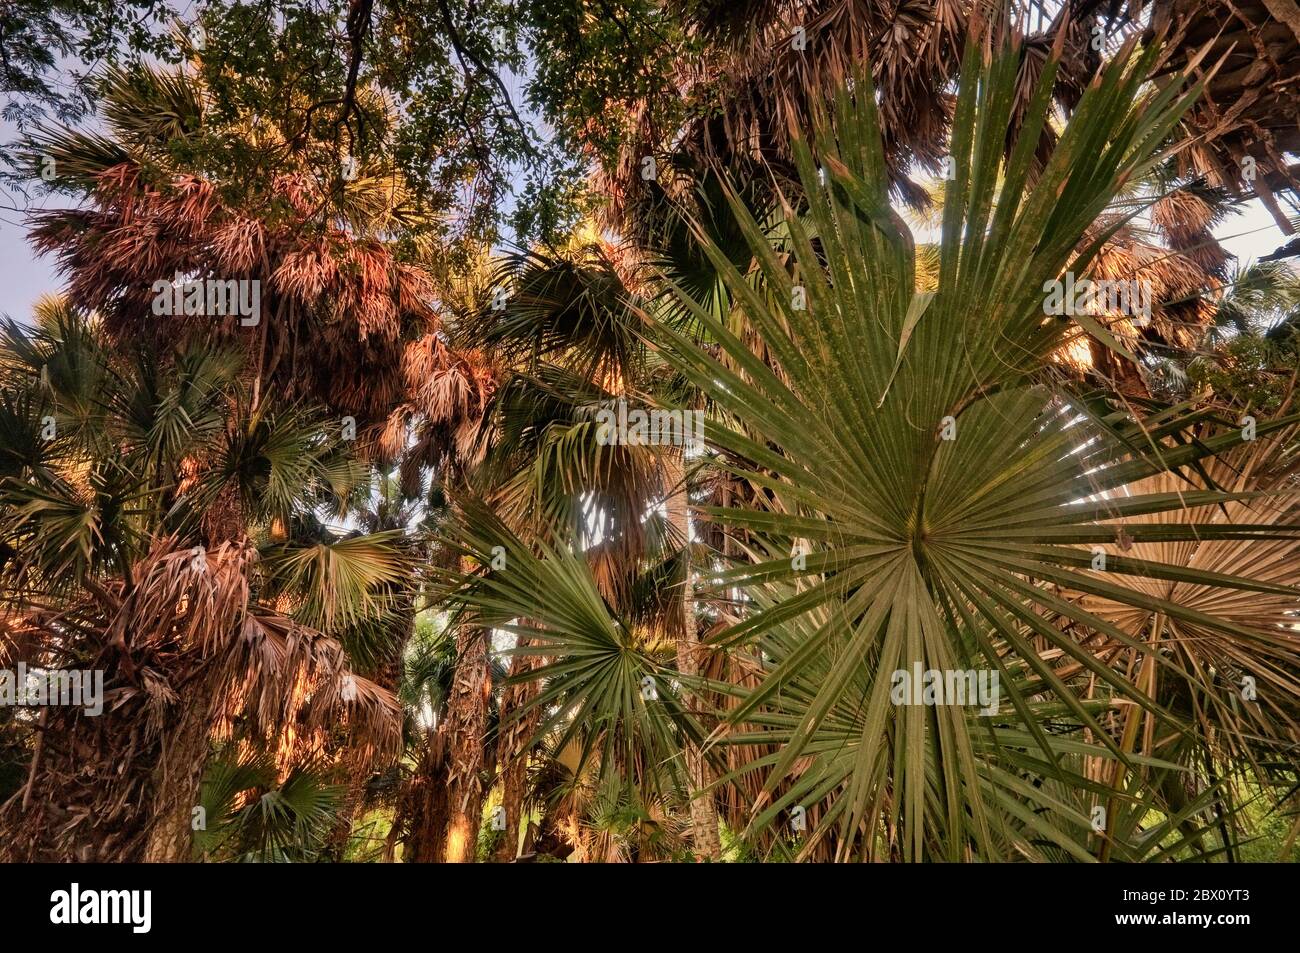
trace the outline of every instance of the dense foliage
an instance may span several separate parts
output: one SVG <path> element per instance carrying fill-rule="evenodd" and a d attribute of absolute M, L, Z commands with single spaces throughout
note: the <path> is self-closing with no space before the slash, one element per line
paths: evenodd
<path fill-rule="evenodd" d="M 1295 198 L 1281 135 L 1255 146 L 1238 125 L 1205 135 L 1203 103 L 1225 91 L 1241 50 L 1199 43 L 1208 27 L 1264 43 L 1281 64 L 1298 48 L 1269 16 L 1244 3 L 1229 28 L 1214 3 L 1172 24 L 1143 4 L 801 3 L 306 0 L 254 5 L 215 0 L 167 33 L 86 5 L 4 13 L 6 87 L 25 119 L 10 154 L 18 188 L 61 197 L 28 219 L 31 244 L 57 264 L 64 286 L 0 332 L 0 668 L 102 673 L 104 707 L 0 705 L 0 859 L 204 861 L 1174 861 L 1288 857 L 1300 828 L 1300 532 L 1297 521 L 1300 284 L 1288 257 L 1234 264 L 1213 233 L 1257 180 L 1280 221 Z M 62 52 L 107 58 L 74 106 L 47 84 L 54 62 L 36 47 L 58 29 Z M 1125 294 L 1053 311 L 1051 295 L 1080 280 Z M 1270 101 L 1263 71 L 1243 78 L 1243 107 Z M 213 305 L 228 283 L 248 310 Z M 1231 171 L 1257 157 L 1260 180 Z"/>

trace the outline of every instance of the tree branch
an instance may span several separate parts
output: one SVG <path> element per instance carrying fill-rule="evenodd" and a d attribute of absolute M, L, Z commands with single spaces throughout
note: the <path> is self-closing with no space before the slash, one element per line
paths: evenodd
<path fill-rule="evenodd" d="M 449 37 L 463 69 L 467 75 L 474 72 L 487 76 L 497 87 L 507 108 L 523 138 L 524 148 L 531 157 L 536 158 L 538 154 L 532 143 L 528 128 L 522 120 L 515 108 L 508 91 L 497 73 L 489 68 L 471 51 L 465 47 L 456 28 L 449 9 L 445 0 L 438 0 L 438 7 L 447 27 Z M 466 64 L 467 59 L 476 68 L 472 72 Z"/>

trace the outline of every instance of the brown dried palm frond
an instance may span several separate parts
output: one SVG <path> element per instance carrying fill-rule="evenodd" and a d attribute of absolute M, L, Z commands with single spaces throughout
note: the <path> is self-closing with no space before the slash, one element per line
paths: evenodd
<path fill-rule="evenodd" d="M 1121 283 L 1133 288 L 1139 285 L 1151 310 L 1149 315 L 1131 310 L 1099 313 L 1094 316 L 1130 354 L 1159 353 L 1193 353 L 1200 346 L 1216 312 L 1212 297 L 1225 286 L 1221 269 L 1206 266 L 1221 261 L 1222 249 L 1212 237 L 1202 246 L 1203 256 L 1160 244 L 1149 231 L 1131 223 L 1121 225 L 1100 247 L 1090 267 L 1088 278 Z M 1109 381 L 1122 392 L 1145 397 L 1151 388 L 1142 368 L 1093 337 L 1079 332 L 1062 348 L 1057 361 L 1075 372 Z M 1117 222 L 1118 212 L 1100 217 L 1088 230 L 1083 245 L 1093 241 Z"/>
<path fill-rule="evenodd" d="M 226 222 L 213 229 L 211 244 L 217 264 L 222 271 L 237 274 L 250 273 L 266 253 L 266 230 L 260 221 L 236 213 Z"/>
<path fill-rule="evenodd" d="M 405 401 L 393 410 L 385 424 L 378 446 L 383 459 L 403 461 L 404 486 L 415 487 L 420 468 L 443 468 L 451 464 L 457 472 L 476 466 L 486 454 L 490 435 L 488 411 L 498 385 L 499 370 L 483 351 L 476 349 L 454 349 L 439 334 L 430 333 L 406 344 L 401 359 L 401 377 L 404 383 Z"/>
<path fill-rule="evenodd" d="M 689 197 L 689 178 L 668 172 L 649 182 L 642 178 L 643 158 L 652 154 L 673 168 L 716 160 L 745 178 L 775 179 L 784 189 L 796 184 L 788 142 L 789 130 L 807 128 L 818 105 L 865 62 L 871 65 L 878 99 L 886 158 L 896 198 L 919 209 L 927 204 L 927 192 L 912 176 L 919 172 L 935 173 L 946 154 L 954 104 L 951 88 L 971 28 L 989 40 L 1009 34 L 1019 43 L 1021 65 L 1007 146 L 1014 142 L 1043 66 L 1054 47 L 1062 56 L 1052 95 L 1065 111 L 1072 109 L 1103 60 L 1092 46 L 1094 27 L 1104 22 L 1112 30 L 1133 30 L 1127 11 L 1102 10 L 1102 3 L 1064 3 L 1052 19 L 1017 20 L 1008 5 L 974 0 L 797 0 L 787 3 L 712 2 L 679 4 L 687 29 L 704 43 L 700 61 L 684 61 L 672 85 L 672 95 L 693 104 L 683 128 L 660 128 L 656 104 L 648 100 L 633 105 L 626 116 L 626 146 L 609 168 L 602 169 L 596 186 L 609 197 L 609 222 L 633 233 L 665 194 L 680 200 Z M 1039 148 L 1039 161 L 1049 155 L 1054 134 L 1045 128 Z"/>
<path fill-rule="evenodd" d="M 438 335 L 428 334 L 406 345 L 402 359 L 402 372 L 412 404 L 432 422 L 455 427 L 463 421 L 481 418 L 495 390 L 495 370 L 481 350 L 453 351 Z"/>
<path fill-rule="evenodd" d="M 1186 187 L 1175 189 L 1156 200 L 1151 209 L 1152 226 L 1172 249 L 1199 267 L 1208 275 L 1218 278 L 1224 277 L 1230 256 L 1214 237 L 1211 230 L 1226 214 L 1224 203 L 1205 193 L 1203 189 Z"/>
<path fill-rule="evenodd" d="M 1135 319 L 1107 321 L 1108 327 L 1130 342 L 1144 336 L 1150 340 L 1154 331 L 1159 342 L 1183 349 L 1191 349 L 1199 343 L 1203 330 L 1212 318 L 1213 308 L 1201 298 L 1221 286 L 1221 282 L 1186 255 L 1157 244 L 1140 229 L 1127 225 L 1121 227 L 1101 248 L 1092 266 L 1092 278 L 1119 282 L 1146 282 L 1149 288 L 1152 311 L 1149 331 Z M 1094 237 L 1114 222 L 1102 217 L 1088 233 Z"/>
<path fill-rule="evenodd" d="M 1147 597 L 1162 599 L 1223 620 L 1241 630 L 1237 633 L 1168 617 L 1133 604 L 1123 605 L 1100 595 L 1069 591 L 1067 597 L 1143 645 L 1143 649 L 1127 646 L 1110 636 L 1099 636 L 1087 646 L 1111 666 L 1140 666 L 1144 652 L 1158 651 L 1172 663 L 1160 669 L 1160 699 L 1180 715 L 1199 724 L 1225 758 L 1258 760 L 1272 752 L 1300 750 L 1300 671 L 1294 663 L 1300 648 L 1300 603 L 1293 595 L 1217 587 L 1206 583 L 1151 579 L 1109 572 L 1106 580 Z M 1293 433 L 1245 444 L 1242 449 L 1207 466 L 1207 476 L 1228 492 L 1259 495 L 1215 506 L 1190 507 L 1175 518 L 1166 513 L 1106 521 L 1121 528 L 1122 556 L 1168 564 L 1200 573 L 1248 574 L 1260 583 L 1291 587 L 1300 571 L 1300 542 L 1292 536 L 1269 538 L 1268 527 L 1293 527 L 1300 512 L 1300 500 L 1294 495 L 1296 459 L 1287 448 Z M 1178 519 L 1205 526 L 1207 536 L 1199 541 L 1150 542 L 1128 539 L 1127 526 L 1158 526 Z M 1125 495 L 1184 492 L 1190 487 L 1175 474 L 1161 474 L 1127 487 Z M 1214 528 L 1234 522 L 1259 526 L 1261 537 L 1247 541 L 1215 539 Z M 1243 698 L 1243 678 L 1253 678 L 1257 700 Z"/>
<path fill-rule="evenodd" d="M 141 857 L 160 816 L 156 795 L 165 780 L 156 773 L 166 745 L 185 742 L 194 747 L 198 768 L 219 717 L 238 720 L 257 736 L 345 725 L 357 751 L 366 758 L 389 757 L 400 747 L 400 710 L 393 694 L 351 673 L 338 641 L 249 602 L 256 555 L 248 544 L 224 544 L 208 552 L 161 539 L 132 570 L 133 587 L 117 582 L 64 611 L 65 621 L 31 619 L 43 646 L 74 644 L 87 667 L 104 671 L 104 714 L 95 718 L 69 707 L 48 708 L 42 730 L 42 743 L 23 791 L 0 809 L 0 823 L 12 834 L 0 848 L 5 860 L 127 860 Z"/>
<path fill-rule="evenodd" d="M 410 406 L 404 405 L 393 410 L 383 424 L 372 429 L 367 439 L 370 445 L 367 449 L 371 457 L 382 464 L 389 465 L 403 458 L 407 447 L 411 416 L 413 412 Z"/>
<path fill-rule="evenodd" d="M 339 641 L 281 615 L 251 612 L 240 629 L 230 666 L 239 676 L 229 689 L 231 699 L 240 701 L 234 710 L 250 718 L 250 726 L 265 737 L 271 737 L 290 724 L 323 736 L 342 726 L 351 741 L 349 753 L 367 763 L 393 757 L 401 748 L 401 708 L 393 694 L 373 681 L 352 672 Z"/>
<path fill-rule="evenodd" d="M 220 132 L 251 150 L 279 155 L 282 168 L 233 182 L 187 165 L 173 145 L 196 132 L 183 122 L 171 132 L 177 139 L 159 141 L 145 95 L 151 91 L 169 102 L 183 91 L 185 102 L 204 100 L 207 83 L 200 64 L 172 70 L 141 66 L 112 73 L 105 94 L 108 125 L 121 150 L 109 153 L 95 147 L 94 137 L 68 128 L 45 128 L 28 143 L 35 155 L 52 149 L 70 176 L 62 183 L 81 191 L 83 208 L 47 210 L 34 215 L 30 239 L 39 253 L 54 255 L 74 304 L 100 312 L 116 341 L 148 340 L 167 345 L 183 340 L 218 342 L 244 349 L 248 369 L 289 397 L 307 396 L 357 420 L 361 430 L 383 419 L 401 399 L 400 365 L 403 340 L 438 329 L 435 279 L 415 262 L 398 260 L 387 238 L 397 225 L 414 221 L 410 195 L 395 167 L 364 167 L 359 176 L 322 177 L 317 166 L 326 143 L 293 142 L 271 123 L 223 119 Z M 261 320 L 249 328 L 232 315 L 162 316 L 152 314 L 153 284 L 177 278 L 260 281 Z M 368 93 L 367 113 L 387 122 L 386 105 Z"/>
<path fill-rule="evenodd" d="M 437 326 L 428 296 L 433 282 L 410 263 L 397 264 L 388 250 L 376 242 L 355 240 L 340 231 L 321 233 L 302 220 L 274 224 L 220 206 L 210 184 L 189 176 L 179 176 L 167 191 L 144 185 L 133 169 L 117 168 L 104 173 L 89 209 L 47 211 L 38 215 L 31 239 L 39 252 L 55 254 L 73 301 L 104 314 L 108 330 L 121 341 L 144 338 L 168 344 L 184 339 L 219 340 L 269 355 L 262 372 L 281 376 L 290 391 L 305 392 L 365 424 L 385 415 L 400 394 L 401 383 L 394 374 L 401 357 L 400 333 Z M 241 327 L 236 316 L 159 317 L 152 314 L 153 282 L 184 276 L 261 280 L 262 318 L 256 335 Z"/>
<path fill-rule="evenodd" d="M 1300 98 L 1294 94 L 1300 78 L 1300 16 L 1294 3 L 1279 4 L 1270 0 L 1171 0 L 1162 3 L 1144 2 L 1151 12 L 1147 38 L 1163 33 L 1166 39 L 1157 73 L 1158 77 L 1182 72 L 1199 50 L 1208 46 L 1211 61 L 1225 56 L 1222 67 L 1211 77 L 1204 94 L 1184 121 L 1192 142 L 1179 158 L 1185 172 L 1204 176 L 1210 184 L 1240 195 L 1257 194 L 1286 234 L 1293 230 L 1277 198 L 1284 197 L 1295 209 L 1300 203 L 1300 167 L 1289 162 L 1286 155 L 1300 153 Z M 1257 165 L 1253 179 L 1245 174 L 1248 158 Z"/>
<path fill-rule="evenodd" d="M 249 610 L 249 573 L 254 554 L 249 546 L 224 543 L 208 552 L 201 547 L 177 549 L 173 540 L 157 543 L 152 553 L 136 568 L 134 585 L 107 631 L 110 641 L 124 648 L 174 645 L 181 651 L 194 651 L 204 657 L 214 656 L 224 649 L 231 633 Z"/>
<path fill-rule="evenodd" d="M 331 254 L 329 242 L 323 239 L 304 247 L 284 253 L 273 276 L 274 286 L 283 293 L 305 301 L 314 301 L 336 282 L 339 275 L 339 264 Z"/>

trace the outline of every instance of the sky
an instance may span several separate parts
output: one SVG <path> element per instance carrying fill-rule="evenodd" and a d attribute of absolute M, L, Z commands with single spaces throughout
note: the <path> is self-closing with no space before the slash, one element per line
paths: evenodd
<path fill-rule="evenodd" d="M 23 321 L 30 315 L 33 303 L 43 294 L 59 291 L 61 282 L 55 271 L 54 262 L 48 258 L 38 258 L 27 242 L 23 208 L 32 211 L 57 204 L 60 200 L 33 196 L 31 201 L 18 205 L 13 194 L 0 187 L 0 314 Z"/>

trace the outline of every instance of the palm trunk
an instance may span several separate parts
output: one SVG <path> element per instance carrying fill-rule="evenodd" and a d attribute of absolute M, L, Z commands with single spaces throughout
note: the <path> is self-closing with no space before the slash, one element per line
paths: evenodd
<path fill-rule="evenodd" d="M 370 764 L 351 764 L 346 746 L 342 746 L 343 765 L 347 773 L 347 789 L 328 840 L 327 853 L 337 861 L 344 861 L 353 826 L 358 816 L 363 814 L 366 806 L 367 791 L 373 772 Z M 398 696 L 402 678 L 403 656 L 414 631 L 416 610 L 413 602 L 407 599 L 400 617 L 400 636 L 394 641 L 385 657 L 380 659 L 372 677 L 377 684 Z"/>
<path fill-rule="evenodd" d="M 541 711 L 535 708 L 523 715 L 517 714 L 525 708 L 536 694 L 539 685 L 535 680 L 523 683 L 510 685 L 506 690 L 501 706 L 499 740 L 498 744 L 502 798 L 506 826 L 503 839 L 496 851 L 494 859 L 499 862 L 513 862 L 517 857 L 525 796 L 528 760 L 527 746 L 540 721 Z M 539 659 L 532 655 L 517 655 L 512 661 L 510 673 L 513 678 L 538 667 Z M 528 643 L 521 637 L 521 644 Z"/>
<path fill-rule="evenodd" d="M 481 773 L 484 768 L 484 739 L 491 688 L 488 671 L 487 630 L 466 625 L 458 634 L 458 659 L 452 692 L 443 726 L 447 744 L 447 764 L 446 789 L 448 812 L 442 860 L 449 863 L 474 862 L 482 810 L 483 792 Z"/>
<path fill-rule="evenodd" d="M 158 760 L 153 769 L 153 792 L 151 814 L 155 818 L 146 843 L 142 861 L 154 863 L 181 863 L 193 860 L 193 810 L 199 804 L 201 784 L 209 752 L 209 735 L 212 719 L 212 703 L 217 687 L 213 683 L 213 674 L 205 673 L 183 697 L 177 723 L 163 733 Z"/>
<path fill-rule="evenodd" d="M 413 783 L 403 797 L 393 829 L 402 831 L 403 863 L 432 863 L 442 860 L 442 849 L 446 834 L 449 811 L 447 794 L 445 737 L 441 729 L 428 732 L 421 752 Z"/>
<path fill-rule="evenodd" d="M 177 705 L 176 723 L 163 730 L 158 761 L 153 770 L 154 791 L 151 815 L 156 818 L 148 836 L 143 859 L 147 862 L 187 862 L 192 860 L 193 828 L 193 810 L 199 803 L 201 784 L 209 753 L 209 736 L 216 700 L 221 686 L 216 682 L 222 666 L 209 664 L 206 670 L 183 693 Z M 202 519 L 208 548 L 242 539 L 246 533 L 243 510 L 237 487 L 227 484 Z"/>
<path fill-rule="evenodd" d="M 686 547 L 686 560 L 682 596 L 683 625 L 676 649 L 678 667 L 682 674 L 689 677 L 699 674 L 701 649 L 697 635 L 694 592 L 690 564 L 689 492 L 684 456 L 669 454 L 665 464 L 668 493 L 666 504 L 668 522 L 674 533 L 680 537 Z M 690 788 L 690 808 L 694 851 L 698 857 L 714 861 L 721 860 L 721 845 L 716 807 L 712 793 L 696 796 L 712 783 L 708 766 L 701 752 L 694 745 L 687 745 L 685 753 Z M 693 696 L 683 695 L 683 706 L 692 708 Z"/>

